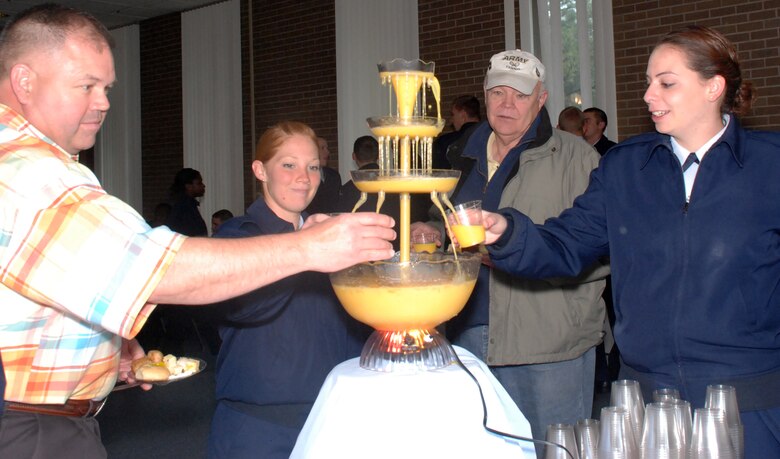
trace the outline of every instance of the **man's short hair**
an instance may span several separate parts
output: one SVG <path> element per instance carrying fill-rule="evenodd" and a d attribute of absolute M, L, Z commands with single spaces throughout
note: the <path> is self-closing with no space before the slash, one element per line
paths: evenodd
<path fill-rule="evenodd" d="M 558 119 L 558 124 L 559 128 L 565 131 L 576 134 L 581 134 L 583 126 L 584 120 L 582 113 L 583 113 L 578 107 L 570 106 L 563 109 L 560 113 Z"/>
<path fill-rule="evenodd" d="M 110 33 L 103 24 L 90 14 L 73 8 L 55 4 L 44 4 L 33 7 L 21 12 L 8 22 L 0 35 L 0 79 L 8 76 L 12 66 L 18 62 L 20 58 L 34 51 L 50 52 L 59 49 L 64 43 L 70 34 L 79 33 L 86 37 L 100 50 L 103 46 L 114 48 L 114 40 Z"/>
<path fill-rule="evenodd" d="M 475 96 L 471 95 L 463 95 L 458 97 L 453 101 L 452 106 L 458 110 L 465 111 L 469 118 L 481 119 L 480 110 L 481 109 L 479 100 Z"/>
<path fill-rule="evenodd" d="M 234 217 L 233 213 L 230 210 L 226 209 L 220 209 L 212 214 L 212 218 L 214 218 L 218 219 L 223 222 L 224 222 Z"/>
<path fill-rule="evenodd" d="M 600 121 L 604 123 L 606 128 L 608 123 L 607 114 L 602 110 L 596 107 L 591 107 L 583 111 L 583 113 L 594 113 L 598 117 Z"/>
<path fill-rule="evenodd" d="M 355 156 L 355 160 L 364 163 L 376 162 L 378 159 L 378 142 L 374 137 L 366 135 L 368 136 L 362 136 L 356 139 L 353 146 L 353 152 Z"/>

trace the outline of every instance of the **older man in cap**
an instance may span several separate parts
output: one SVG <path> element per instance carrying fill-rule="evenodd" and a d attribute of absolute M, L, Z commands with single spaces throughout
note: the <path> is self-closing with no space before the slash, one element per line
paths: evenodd
<path fill-rule="evenodd" d="M 594 348 L 601 340 L 605 310 L 601 295 L 607 268 L 593 267 L 576 279 L 533 280 L 515 277 L 491 268 L 488 262 L 481 270 L 476 288 L 465 309 L 446 326 L 455 343 L 468 349 L 487 362 L 530 422 L 534 437 L 543 440 L 547 424 L 572 423 L 591 416 L 594 373 Z M 463 150 L 463 158 L 471 162 L 464 170 L 458 190 L 453 197 L 455 204 L 480 199 L 484 209 L 491 210 L 510 206 L 522 211 L 540 223 L 570 207 L 576 197 L 584 191 L 589 181 L 589 174 L 599 161 L 599 154 L 579 137 L 553 128 L 544 105 L 548 95 L 544 85 L 545 67 L 533 54 L 518 49 L 495 54 L 490 61 L 484 84 L 487 118 L 471 135 Z M 414 233 L 432 231 L 423 224 L 414 224 Z"/>

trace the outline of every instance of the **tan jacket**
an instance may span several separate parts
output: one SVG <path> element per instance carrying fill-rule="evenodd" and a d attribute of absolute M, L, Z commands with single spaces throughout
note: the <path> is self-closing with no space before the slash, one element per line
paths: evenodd
<path fill-rule="evenodd" d="M 492 270 L 490 280 L 490 295 L 488 365 L 508 365 L 557 362 L 578 357 L 602 340 L 605 306 L 601 297 L 609 271 L 607 266 L 598 265 L 587 270 L 576 279 L 557 279 L 537 280 L 514 277 L 498 270 Z M 587 188 L 590 173 L 598 164 L 600 157 L 594 149 L 580 138 L 554 128 L 551 137 L 541 146 L 528 149 L 520 155 L 518 172 L 507 184 L 501 196 L 500 208 L 512 207 L 526 214 L 536 223 L 543 223 L 547 218 L 554 217 L 573 205 L 573 200 Z"/>

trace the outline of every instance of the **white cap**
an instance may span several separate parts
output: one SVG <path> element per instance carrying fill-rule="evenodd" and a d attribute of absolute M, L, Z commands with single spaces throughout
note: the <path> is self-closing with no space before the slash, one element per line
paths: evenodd
<path fill-rule="evenodd" d="M 491 58 L 485 79 L 484 88 L 486 90 L 499 86 L 508 86 L 526 95 L 531 94 L 539 81 L 544 82 L 545 76 L 545 67 L 534 55 L 528 52 L 520 50 L 511 50 L 496 54 Z"/>

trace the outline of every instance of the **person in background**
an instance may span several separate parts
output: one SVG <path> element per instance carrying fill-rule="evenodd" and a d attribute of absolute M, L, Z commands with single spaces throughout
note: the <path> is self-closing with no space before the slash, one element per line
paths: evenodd
<path fill-rule="evenodd" d="M 352 157 L 354 161 L 358 166 L 358 170 L 379 169 L 378 161 L 378 142 L 373 136 L 362 136 L 354 141 Z M 341 187 L 337 212 L 351 212 L 358 201 L 361 194 L 351 179 Z M 411 195 L 411 221 L 425 218 L 430 201 L 428 195 Z M 387 194 L 381 209 L 381 213 L 397 218 L 400 214 L 400 201 L 397 194 Z M 362 204 L 361 210 L 370 211 L 376 211 L 377 195 L 369 192 L 366 202 Z M 393 244 L 395 250 L 399 249 L 399 242 L 396 238 Z M 396 220 L 395 232 L 399 231 L 399 219 Z"/>
<path fill-rule="evenodd" d="M 216 233 L 220 225 L 226 221 L 234 217 L 233 213 L 227 209 L 220 209 L 212 214 L 211 223 L 212 235 Z"/>
<path fill-rule="evenodd" d="M 292 276 L 218 305 L 217 309 L 225 313 L 220 332 L 223 342 L 217 361 L 217 408 L 212 421 L 208 451 L 208 458 L 287 458 L 327 375 L 333 367 L 345 360 L 358 356 L 370 330 L 349 317 L 336 298 L 326 274 L 307 272 Z M 314 131 L 302 122 L 285 121 L 272 126 L 259 139 L 252 167 L 255 176 L 262 184 L 262 196 L 248 208 L 246 215 L 229 220 L 218 229 L 216 237 L 241 238 L 266 234 L 291 233 L 301 230 L 305 217 L 304 211 L 320 186 L 320 163 Z"/>
<path fill-rule="evenodd" d="M 361 262 L 392 257 L 393 220 L 385 215 L 370 214 L 311 217 L 299 232 L 240 239 L 190 238 L 162 226 L 152 229 L 132 207 L 107 193 L 90 170 L 78 162 L 79 152 L 91 148 L 110 105 L 106 94 L 115 82 L 111 34 L 93 16 L 61 5 L 45 4 L 25 10 L 7 23 L 0 36 L 0 193 L 4 218 L 0 219 L 0 296 L 4 308 L 0 318 L 0 352 L 6 383 L 4 397 L 5 409 L 0 425 L 0 458 L 106 458 L 96 416 L 117 381 L 136 382 L 129 363 L 145 353 L 134 338 L 158 303 L 198 305 L 226 300 L 303 271 L 333 272 Z"/>
<path fill-rule="evenodd" d="M 451 112 L 450 123 L 452 127 L 452 131 L 441 134 L 434 140 L 433 147 L 433 161 L 432 165 L 434 169 L 449 169 L 453 167 L 448 157 L 448 148 L 460 139 L 466 139 L 473 129 L 481 120 L 479 100 L 475 97 L 470 95 L 463 95 L 456 98 L 451 105 Z"/>
<path fill-rule="evenodd" d="M 514 209 L 504 208 L 497 213 L 484 213 L 489 255 L 497 267 L 519 276 L 539 278 L 574 275 L 600 257 L 610 256 L 616 317 L 615 335 L 621 354 L 620 378 L 638 380 L 647 401 L 655 388 L 676 387 L 693 408 L 703 407 L 708 384 L 734 385 L 744 431 L 744 458 L 780 457 L 780 276 L 780 200 L 772 198 L 780 194 L 780 133 L 752 131 L 741 128 L 738 117 L 748 112 L 755 96 L 750 82 L 743 80 L 736 48 L 724 35 L 711 28 L 693 25 L 664 35 L 651 52 L 646 71 L 647 88 L 643 98 L 656 131 L 628 139 L 611 148 L 593 174 L 588 189 L 569 210 L 541 225 Z"/>
<path fill-rule="evenodd" d="M 317 137 L 317 140 L 321 171 L 321 181 L 316 195 L 305 211 L 309 214 L 322 213 L 331 213 L 336 212 L 339 198 L 339 194 L 342 183 L 340 175 L 338 171 L 327 166 L 330 153 L 327 140 L 321 137 Z"/>
<path fill-rule="evenodd" d="M 568 132 L 576 136 L 581 137 L 583 136 L 583 129 L 584 119 L 582 111 L 578 107 L 570 106 L 563 109 L 559 114 L 557 128 Z"/>
<path fill-rule="evenodd" d="M 583 131 L 583 138 L 597 150 L 599 154 L 603 156 L 616 142 L 610 140 L 604 135 L 608 122 L 607 114 L 602 110 L 596 107 L 591 107 L 583 111 L 584 120 Z"/>
<path fill-rule="evenodd" d="M 595 345 L 601 341 L 604 309 L 601 299 L 606 271 L 597 263 L 590 269 L 571 274 L 569 278 L 535 280 L 525 279 L 494 268 L 488 263 L 481 268 L 475 289 L 463 311 L 446 325 L 447 333 L 454 343 L 467 349 L 486 362 L 529 421 L 534 437 L 544 440 L 548 424 L 569 423 L 592 416 Z M 491 59 L 484 81 L 487 121 L 479 125 L 470 137 L 463 151 L 463 158 L 474 162 L 451 199 L 454 204 L 480 199 L 483 209 L 493 210 L 506 206 L 532 213 L 534 221 L 542 222 L 566 209 L 587 186 L 590 173 L 598 165 L 599 155 L 579 137 L 553 128 L 546 108 L 545 67 L 533 54 L 518 49 L 495 54 Z M 425 224 L 414 223 L 412 235 L 437 231 Z"/>
<path fill-rule="evenodd" d="M 200 213 L 198 199 L 205 195 L 205 187 L 200 172 L 191 168 L 182 168 L 175 176 L 174 181 L 170 188 L 170 198 L 171 210 L 165 224 L 173 231 L 189 236 L 208 236 L 208 230 L 205 222 Z"/>

